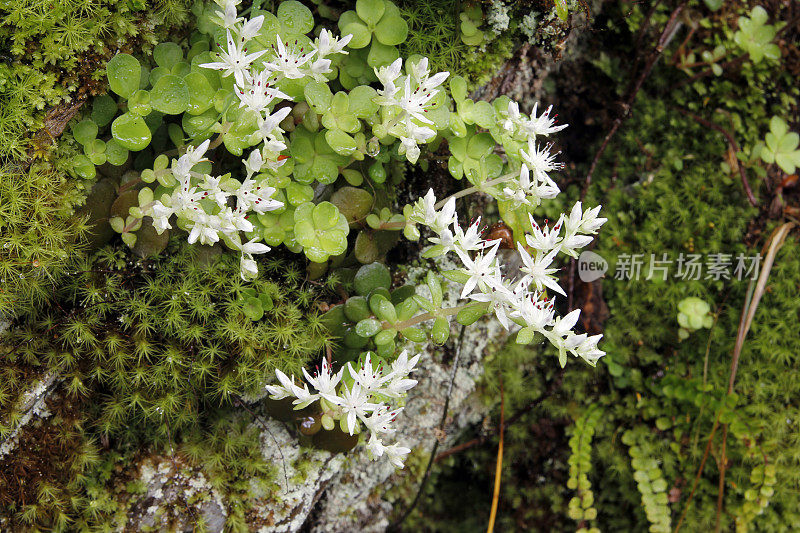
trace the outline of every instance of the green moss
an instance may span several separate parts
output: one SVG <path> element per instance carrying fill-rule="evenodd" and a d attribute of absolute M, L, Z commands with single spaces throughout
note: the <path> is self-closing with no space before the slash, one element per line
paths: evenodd
<path fill-rule="evenodd" d="M 237 396 L 253 390 L 277 368 L 297 374 L 308 358 L 318 353 L 327 343 L 325 330 L 308 297 L 310 291 L 284 279 L 280 284 L 262 277 L 250 285 L 260 293 L 270 295 L 275 305 L 256 323 L 245 315 L 242 292 L 246 284 L 238 277 L 238 264 L 226 255 L 210 267 L 197 264 L 197 248 L 175 243 L 166 257 L 151 261 L 135 262 L 121 250 L 105 249 L 81 264 L 55 290 L 55 298 L 48 307 L 31 311 L 18 317 L 19 326 L 3 338 L 3 348 L 12 352 L 3 362 L 6 368 L 23 365 L 60 371 L 73 395 L 92 395 L 98 429 L 106 434 L 124 433 L 134 439 L 142 431 L 166 438 L 171 424 L 173 430 L 194 424 L 201 406 L 229 405 Z"/>
<path fill-rule="evenodd" d="M 84 201 L 84 193 L 80 186 L 56 171 L 50 165 L 38 163 L 24 170 L 17 165 L 7 164 L 0 167 L 0 276 L 2 287 L 0 291 L 0 316 L 12 316 L 17 312 L 50 299 L 54 282 L 62 276 L 72 260 L 70 252 L 76 255 L 80 250 L 80 236 L 86 231 L 86 226 L 79 217 L 74 217 L 76 208 Z"/>
<path fill-rule="evenodd" d="M 143 2 L 124 0 L 56 0 L 45 2 L 38 0 L 6 2 L 0 9 L 0 49 L 5 50 L 0 72 L 0 159 L 27 157 L 31 143 L 29 134 L 43 126 L 44 110 L 77 96 L 83 98 L 86 93 L 95 94 L 104 90 L 103 85 L 96 82 L 103 75 L 103 66 L 111 51 L 132 40 L 155 41 L 155 34 L 186 20 L 188 9 L 186 0 L 158 0 Z"/>

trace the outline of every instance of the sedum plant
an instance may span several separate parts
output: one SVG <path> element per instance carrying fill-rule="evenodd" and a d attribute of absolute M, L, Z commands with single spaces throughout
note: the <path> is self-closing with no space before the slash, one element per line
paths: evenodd
<path fill-rule="evenodd" d="M 768 17 L 767 11 L 762 6 L 756 6 L 751 12 L 749 17 L 739 17 L 738 22 L 739 28 L 735 33 L 733 38 L 735 43 L 748 53 L 753 63 L 759 63 L 764 59 L 775 60 L 780 57 L 780 49 L 777 44 L 772 42 L 777 33 L 778 29 L 775 25 L 766 24 Z"/>
<path fill-rule="evenodd" d="M 315 393 L 282 372 L 268 390 L 275 401 L 294 397 L 294 408 L 312 413 L 326 433 L 336 426 L 351 437 L 351 448 L 364 427 L 371 433 L 366 447 L 374 458 L 385 455 L 399 467 L 409 450 L 400 444 L 383 444 L 407 390 L 416 382 L 406 377 L 420 357 L 397 351 L 410 342 L 447 341 L 452 317 L 466 326 L 486 315 L 494 316 L 522 345 L 544 337 L 556 346 L 561 367 L 570 353 L 594 365 L 605 353 L 596 346 L 602 336 L 572 333 L 580 310 L 556 317 L 553 293 L 565 294 L 555 277 L 557 256 L 575 257 L 606 220 L 598 217 L 599 207 L 584 209 L 580 202 L 553 224 L 535 220 L 532 211 L 561 192 L 549 174 L 563 167 L 547 138 L 567 126 L 556 124 L 551 108 L 526 115 L 507 97 L 475 102 L 467 96 L 467 81 L 446 72 L 431 72 L 427 57 L 400 58 L 396 48 L 407 36 L 398 9 L 387 0 L 361 0 L 338 20 L 343 36 L 315 27 L 311 11 L 295 0 L 280 3 L 276 13 L 250 8 L 249 18 L 239 17 L 236 0 L 221 0 L 195 9 L 201 34 L 191 36 L 188 56 L 177 43 L 161 43 L 154 49 L 152 68 L 131 55 L 119 54 L 108 63 L 109 86 L 120 98 L 121 115 L 95 107 L 98 117 L 110 126 L 110 139 L 98 139 L 99 129 L 81 121 L 72 133 L 85 152 L 75 157 L 87 168 L 109 161 L 108 147 L 130 150 L 138 175 L 123 181 L 126 211 L 108 221 L 132 248 L 143 233 L 183 232 L 188 244 L 222 245 L 239 255 L 239 274 L 245 282 L 259 278 L 257 257 L 280 245 L 308 257 L 311 276 L 345 264 L 349 255 L 364 264 L 352 280 L 356 293 L 327 312 L 325 322 L 341 343 L 315 376 L 305 374 Z M 433 190 L 397 212 L 388 186 L 400 181 L 405 163 L 427 165 L 427 157 L 447 149 L 447 171 L 465 187 L 438 202 Z M 441 273 L 430 272 L 419 289 L 413 284 L 391 290 L 392 274 L 378 262 L 401 234 L 412 242 L 427 237 L 423 258 L 453 257 L 457 267 Z M 456 201 L 473 193 L 492 197 L 510 228 L 522 268 L 513 268 L 500 261 L 500 240 L 484 238 L 480 220 L 461 226 Z M 255 292 L 239 292 L 243 315 L 256 321 L 270 304 Z M 457 305 L 445 307 L 443 282 L 462 284 Z"/>
<path fill-rule="evenodd" d="M 797 145 L 800 145 L 800 136 L 794 132 L 790 132 L 787 123 L 781 118 L 774 115 L 770 121 L 770 131 L 766 134 L 765 141 L 765 146 L 761 147 L 760 156 L 763 161 L 769 164 L 775 163 L 785 172 L 789 174 L 793 173 L 800 164 L 800 150 Z"/>

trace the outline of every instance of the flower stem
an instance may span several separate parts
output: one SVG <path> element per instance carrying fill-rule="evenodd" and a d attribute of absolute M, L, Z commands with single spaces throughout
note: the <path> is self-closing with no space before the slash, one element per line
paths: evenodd
<path fill-rule="evenodd" d="M 214 150 L 223 143 L 224 137 L 231 127 L 233 123 L 229 122 L 225 122 L 222 127 L 222 131 L 218 135 L 216 139 L 210 144 L 207 150 Z"/>
<path fill-rule="evenodd" d="M 140 177 L 129 181 L 119 187 L 118 192 L 118 194 L 121 194 L 141 183 L 144 181 Z"/>
<path fill-rule="evenodd" d="M 386 222 L 381 224 L 379 228 L 381 230 L 398 230 L 403 229 L 406 225 L 406 221 L 399 221 L 397 222 Z"/>
<path fill-rule="evenodd" d="M 383 323 L 383 329 L 392 329 L 401 330 L 418 324 L 430 320 L 441 317 L 450 316 L 456 314 L 463 309 L 474 303 L 475 302 L 469 302 L 464 304 L 450 308 L 440 310 L 435 313 L 427 312 L 416 316 L 408 320 L 393 324 L 385 321 Z"/>
<path fill-rule="evenodd" d="M 483 191 L 487 188 L 506 181 L 513 177 L 517 176 L 519 172 L 511 172 L 482 184 L 470 187 L 457 192 L 436 203 L 434 207 L 436 210 L 440 209 L 451 199 L 457 199 L 472 194 L 476 192 Z"/>

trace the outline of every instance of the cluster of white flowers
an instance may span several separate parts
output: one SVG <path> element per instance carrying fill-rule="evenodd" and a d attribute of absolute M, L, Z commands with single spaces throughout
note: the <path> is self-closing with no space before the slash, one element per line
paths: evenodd
<path fill-rule="evenodd" d="M 577 258 L 577 250 L 589 244 L 592 237 L 607 219 L 598 217 L 600 206 L 584 211 L 580 202 L 576 203 L 568 216 L 563 214 L 553 226 L 539 226 L 530 214 L 531 232 L 524 237 L 531 254 L 521 242 L 518 246 L 524 276 L 515 282 L 516 275 L 504 278 L 497 256 L 500 242 L 481 239 L 480 218 L 464 230 L 459 225 L 455 210 L 455 198 L 450 198 L 439 211 L 432 188 L 426 196 L 417 201 L 409 216 L 410 220 L 428 227 L 437 235 L 429 240 L 434 244 L 424 255 L 435 256 L 454 251 L 461 261 L 464 284 L 461 297 L 488 303 L 502 325 L 508 330 L 512 321 L 523 327 L 519 335 L 522 340 L 529 340 L 536 333 L 540 333 L 559 349 L 559 360 L 563 367 L 568 352 L 593 364 L 605 353 L 596 347 L 601 335 L 574 334 L 571 330 L 580 315 L 578 309 L 561 318 L 555 316 L 553 299 L 543 299 L 543 291 L 547 289 L 560 294 L 565 294 L 553 275 L 558 269 L 550 267 L 559 252 Z M 548 173 L 562 168 L 551 151 L 552 144 L 537 143 L 538 138 L 563 130 L 567 125 L 555 125 L 555 117 L 550 116 L 552 106 L 537 117 L 535 105 L 530 118 L 519 112 L 518 104 L 511 101 L 500 125 L 507 135 L 527 144 L 527 150 L 520 148 L 518 158 L 509 153 L 509 167 L 519 160 L 519 172 L 513 171 L 494 181 L 503 187 L 496 191 L 486 182 L 480 189 L 497 195 L 499 200 L 509 201 L 514 209 L 523 206 L 535 207 L 545 198 L 554 198 L 560 191 Z"/>
<path fill-rule="evenodd" d="M 275 121 L 272 128 L 263 126 L 271 117 L 269 107 L 276 103 L 293 99 L 273 86 L 282 80 L 310 77 L 318 81 L 327 82 L 326 74 L 332 72 L 330 55 L 347 53 L 344 48 L 352 38 L 352 34 L 339 39 L 324 28 L 308 49 L 297 43 L 284 42 L 279 35 L 270 49 L 247 53 L 248 42 L 258 35 L 264 21 L 264 16 L 260 15 L 242 23 L 243 18 L 237 18 L 237 6 L 242 0 L 214 0 L 224 10 L 217 18 L 217 22 L 226 29 L 227 41 L 227 50 L 218 53 L 219 61 L 199 65 L 206 68 L 222 71 L 222 77 L 234 76 L 236 93 L 243 107 L 258 112 L 261 135 L 267 142 L 273 129 L 286 115 Z"/>
<path fill-rule="evenodd" d="M 399 154 L 405 154 L 410 163 L 416 163 L 420 153 L 419 144 L 427 142 L 436 135 L 436 130 L 430 127 L 434 122 L 424 115 L 430 103 L 438 92 L 437 88 L 449 77 L 449 72 L 440 72 L 430 77 L 428 59 L 424 57 L 415 63 L 406 62 L 407 75 L 401 77 L 402 58 L 398 58 L 391 65 L 375 69 L 376 76 L 384 86 L 378 93 L 377 103 L 388 108 L 395 114 L 386 127 L 386 133 L 400 139 Z"/>
<path fill-rule="evenodd" d="M 330 54 L 342 53 L 351 36 L 339 40 L 325 29 L 312 45 L 314 50 L 296 49 L 278 37 L 274 48 L 247 54 L 247 44 L 260 32 L 264 19 L 263 14 L 246 21 L 237 16 L 237 6 L 241 0 L 216 0 L 222 9 L 215 20 L 227 31 L 227 50 L 219 53 L 219 61 L 200 65 L 205 68 L 220 70 L 223 77 L 234 75 L 236 94 L 242 107 L 256 113 L 258 128 L 257 135 L 262 144 L 252 151 L 244 163 L 247 178 L 243 181 L 194 172 L 193 168 L 203 160 L 211 142 L 207 140 L 197 147 L 189 147 L 186 153 L 172 163 L 171 175 L 178 181 L 174 191 L 142 207 L 142 213 L 153 218 L 155 229 L 159 234 L 172 227 L 169 220 L 174 214 L 189 233 L 189 243 L 213 244 L 222 240 L 230 247 L 241 252 L 241 274 L 244 279 L 256 277 L 258 270 L 252 255 L 268 252 L 270 248 L 254 239 L 245 243 L 241 242 L 240 232 L 251 232 L 255 228 L 247 219 L 250 212 L 263 213 L 279 208 L 284 204 L 271 198 L 276 190 L 257 176 L 263 170 L 276 170 L 285 163 L 287 156 L 281 154 L 287 147 L 280 124 L 289 114 L 291 107 L 287 106 L 274 110 L 276 105 L 291 98 L 273 86 L 281 80 L 308 76 L 324 81 L 324 74 L 331 72 Z M 236 198 L 236 208 L 229 205 L 229 198 Z M 263 57 L 261 64 L 256 67 L 256 60 Z"/>
<path fill-rule="evenodd" d="M 548 107 L 540 116 L 536 115 L 538 103 L 536 103 L 529 118 L 520 112 L 517 102 L 510 101 L 504 119 L 500 124 L 503 130 L 511 137 L 527 142 L 527 151 L 523 149 L 518 152 L 521 162 L 518 180 L 512 179 L 504 183 L 500 199 L 510 201 L 514 208 L 522 206 L 537 207 L 543 199 L 551 199 L 558 195 L 560 190 L 556 184 L 549 176 L 550 172 L 563 168 L 563 164 L 555 161 L 556 154 L 551 152 L 552 143 L 542 143 L 538 138 L 546 137 L 567 127 L 567 124 L 555 125 L 555 116 L 551 117 L 552 106 Z M 508 176 L 513 178 L 517 175 L 513 172 Z"/>
<path fill-rule="evenodd" d="M 481 235 L 479 218 L 464 231 L 460 226 L 455 213 L 455 198 L 448 200 L 440 211 L 435 208 L 436 200 L 432 189 L 415 204 L 410 217 L 412 221 L 428 226 L 437 236 L 430 238 L 437 256 L 454 250 L 463 265 L 460 270 L 464 285 L 460 297 L 489 303 L 499 322 L 508 330 L 512 321 L 523 327 L 520 335 L 525 339 L 530 339 L 534 333 L 541 333 L 559 349 L 560 364 L 565 365 L 567 351 L 593 365 L 606 353 L 596 347 L 603 335 L 574 334 L 571 330 L 577 321 L 580 310 L 575 310 L 562 318 L 555 316 L 553 298 L 544 299 L 542 293 L 545 288 L 561 294 L 565 294 L 553 275 L 558 269 L 550 267 L 560 251 L 577 258 L 577 250 L 592 242 L 591 236 L 607 219 L 597 217 L 600 206 L 583 211 L 580 201 L 575 204 L 569 216 L 562 215 L 554 226 L 539 227 L 531 216 L 532 233 L 525 235 L 526 244 L 534 251 L 530 254 L 522 243 L 517 244 L 522 266 L 521 271 L 524 275 L 521 279 L 514 281 L 515 276 L 504 277 L 497 255 L 501 240 L 484 240 Z"/>
<path fill-rule="evenodd" d="M 271 198 L 276 189 L 251 178 L 266 166 L 274 163 L 264 163 L 261 150 L 253 150 L 247 160 L 242 160 L 248 173 L 243 183 L 233 178 L 214 177 L 191 170 L 199 163 L 206 160 L 204 156 L 211 142 L 207 140 L 197 147 L 189 147 L 185 154 L 173 161 L 170 173 L 178 182 L 171 194 L 165 194 L 160 198 L 142 207 L 143 214 L 152 217 L 154 227 L 159 234 L 172 227 L 168 219 L 175 214 L 189 232 L 188 242 L 212 245 L 221 239 L 232 248 L 241 252 L 241 274 L 244 279 L 257 275 L 257 268 L 252 256 L 269 251 L 269 247 L 255 239 L 242 244 L 240 233 L 253 231 L 253 225 L 247 220 L 248 212 L 264 213 L 282 207 L 282 203 Z M 229 198 L 236 198 L 235 210 L 229 204 Z M 205 201 L 212 200 L 213 204 Z"/>
<path fill-rule="evenodd" d="M 301 409 L 318 401 L 322 412 L 321 423 L 326 430 L 332 430 L 337 419 L 342 429 L 353 435 L 360 432 L 362 424 L 370 434 L 365 447 L 373 460 L 385 455 L 396 466 L 402 468 L 404 459 L 411 450 L 396 443 L 386 445 L 383 439 L 396 432 L 390 425 L 402 410 L 402 407 L 392 409 L 387 402 L 404 397 L 409 389 L 417 385 L 417 380 L 408 378 L 419 360 L 420 354 L 410 358 L 404 350 L 391 365 L 390 369 L 380 366 L 374 367 L 368 351 L 357 371 L 349 362 L 335 374 L 324 357 L 316 375 L 311 375 L 303 368 L 306 383 L 299 385 L 279 370 L 275 371 L 280 384 L 265 386 L 272 399 L 294 398 L 295 409 Z M 314 391 L 308 388 L 309 383 Z"/>

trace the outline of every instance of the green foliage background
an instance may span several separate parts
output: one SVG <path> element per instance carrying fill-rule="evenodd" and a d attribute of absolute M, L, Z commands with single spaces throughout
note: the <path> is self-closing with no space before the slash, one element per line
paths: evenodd
<path fill-rule="evenodd" d="M 116 464 L 132 465 L 148 447 L 163 449 L 177 443 L 190 461 L 204 465 L 214 484 L 237 502 L 244 501 L 249 476 L 274 476 L 274 466 L 262 462 L 251 416 L 226 417 L 237 400 L 276 368 L 293 373 L 331 343 L 314 306 L 328 288 L 304 284 L 302 266 L 283 256 L 270 260 L 254 288 L 275 303 L 258 322 L 249 318 L 237 266 L 226 259 L 199 259 L 197 250 L 173 240 L 161 258 L 139 262 L 119 243 L 94 251 L 86 241 L 85 184 L 64 174 L 74 150 L 69 139 L 54 147 L 59 131 L 47 119 L 51 106 L 69 106 L 106 91 L 102 65 L 118 51 L 149 51 L 155 43 L 184 33 L 190 6 L 184 0 L 27 0 L 0 2 L 0 316 L 14 318 L 16 327 L 0 344 L 0 439 L 6 438 L 20 418 L 14 403 L 20 391 L 46 369 L 65 379 L 48 408 L 56 414 L 25 438 L 15 458 L 0 458 L 0 515 L 14 528 L 46 527 L 61 530 L 119 527 L 124 521 L 115 502 L 123 490 L 109 481 Z M 725 398 L 732 347 L 748 283 L 736 280 L 602 281 L 609 318 L 603 326 L 607 356 L 595 370 L 576 363 L 559 372 L 549 349 L 512 346 L 487 359 L 483 396 L 499 421 L 500 375 L 506 414 L 527 410 L 505 433 L 506 452 L 498 530 L 564 530 L 594 526 L 613 531 L 660 531 L 675 526 L 688 498 L 717 412 L 727 425 L 727 467 L 721 527 L 785 532 L 800 528 L 800 474 L 798 292 L 800 288 L 800 248 L 792 235 L 779 254 L 741 356 L 734 395 Z M 594 250 L 615 266 L 621 254 L 721 253 L 754 255 L 777 222 L 762 205 L 772 199 L 761 181 L 771 177 L 752 152 L 776 114 L 797 127 L 797 89 L 790 62 L 798 50 L 787 46 L 781 61 L 744 62 L 734 71 L 667 90 L 688 77 L 672 64 L 659 64 L 637 98 L 633 112 L 607 150 L 585 199 L 588 204 L 602 203 L 609 219 Z M 422 511 L 406 523 L 407 530 L 482 530 L 490 504 L 496 437 L 487 432 L 483 444 L 443 460 L 423 498 Z M 592 21 L 603 55 L 588 58 L 582 76 L 557 80 L 555 103 L 582 94 L 587 106 L 603 106 L 623 96 L 627 82 L 624 65 L 648 10 L 645 5 L 611 0 Z M 476 87 L 511 54 L 518 41 L 504 34 L 482 49 L 462 43 L 456 21 L 440 14 L 458 12 L 458 2 L 402 2 L 412 32 L 401 53 L 430 55 L 433 67 L 453 64 Z M 721 429 L 682 526 L 685 531 L 710 530 L 716 523 Z M 692 45 L 701 50 L 723 44 L 733 50 L 733 20 L 753 6 L 733 1 L 712 12 L 708 2 L 689 2 L 690 10 L 703 20 Z M 729 129 L 743 149 L 740 160 L 762 203 L 761 210 L 749 207 L 728 156 L 726 138 L 679 112 L 679 106 Z M 708 301 L 716 318 L 714 326 L 678 342 L 677 304 L 691 295 Z M 245 505 L 228 508 L 230 530 L 247 530 Z M 586 170 L 589 157 L 567 146 L 564 158 L 578 162 L 577 176 Z M 399 512 L 414 496 L 412 484 L 392 497 Z M 658 29 L 667 21 L 669 4 L 655 10 L 651 26 Z M 548 2 L 524 2 L 532 10 L 550 10 Z M 785 14 L 778 2 L 766 2 L 771 13 Z M 582 131 L 596 145 L 603 132 Z M 573 184 L 566 195 L 576 200 L 582 191 Z M 602 84 L 593 99 L 580 92 Z M 758 500 L 769 502 L 762 514 L 754 514 Z M 553 31 L 548 47 L 555 48 L 561 34 Z M 654 494 L 642 493 L 643 478 Z"/>

